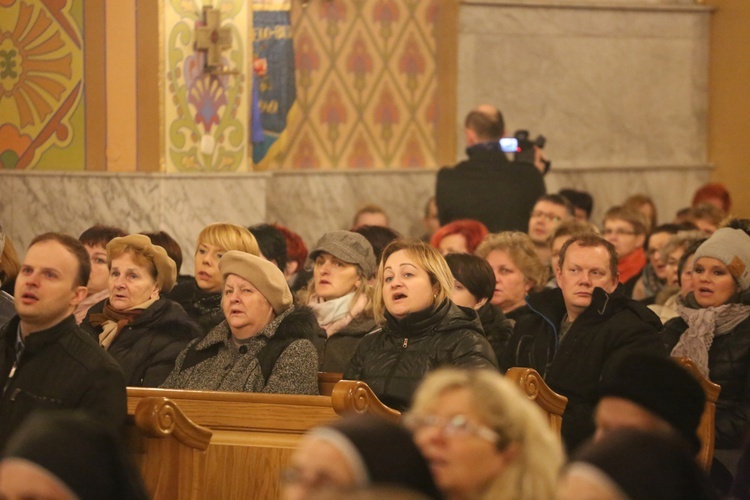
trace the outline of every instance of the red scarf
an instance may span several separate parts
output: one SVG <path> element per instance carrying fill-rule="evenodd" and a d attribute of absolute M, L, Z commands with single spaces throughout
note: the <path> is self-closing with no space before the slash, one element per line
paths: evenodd
<path fill-rule="evenodd" d="M 618 262 L 619 281 L 624 284 L 633 277 L 640 274 L 647 261 L 645 253 L 642 247 L 638 247 L 636 250 L 625 256 L 620 258 Z"/>

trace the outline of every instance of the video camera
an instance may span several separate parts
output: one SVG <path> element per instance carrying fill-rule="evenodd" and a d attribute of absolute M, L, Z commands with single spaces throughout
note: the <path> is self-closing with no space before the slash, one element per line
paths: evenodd
<path fill-rule="evenodd" d="M 535 158 L 535 146 L 541 149 L 543 149 L 546 143 L 546 139 L 542 134 L 538 135 L 536 139 L 532 140 L 530 139 L 528 130 L 517 130 L 514 135 L 517 141 L 517 150 L 514 156 L 514 160 L 517 162 L 522 162 L 534 164 Z M 546 174 L 549 170 L 551 166 L 551 162 L 547 160 L 544 160 L 545 168 L 543 174 Z"/>

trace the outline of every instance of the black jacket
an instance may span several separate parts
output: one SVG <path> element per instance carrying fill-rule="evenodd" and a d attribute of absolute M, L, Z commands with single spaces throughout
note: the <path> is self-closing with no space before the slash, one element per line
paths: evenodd
<path fill-rule="evenodd" d="M 510 162 L 497 144 L 479 144 L 467 149 L 468 159 L 451 168 L 443 168 L 438 172 L 436 187 L 436 203 L 441 225 L 460 219 L 472 219 L 480 221 L 492 232 L 510 230 L 527 231 L 530 214 L 538 198 L 546 193 L 543 177 L 535 166 L 527 163 Z"/>
<path fill-rule="evenodd" d="M 3 390 L 0 402 L 0 450 L 4 447 L 10 435 L 32 412 L 45 410 L 66 409 L 81 410 L 113 431 L 120 432 L 127 413 L 125 383 L 123 374 L 116 362 L 82 331 L 77 326 L 72 315 L 51 328 L 28 335 L 25 341 L 25 347 L 12 379 L 10 374 L 15 361 L 15 346 L 20 318 L 14 317 L 0 333 L 0 386 Z"/>
<path fill-rule="evenodd" d="M 491 347 L 484 336 L 476 311 L 457 306 L 449 299 L 437 307 L 412 314 L 399 321 L 386 312 L 386 323 L 382 329 L 369 334 L 361 341 L 344 374 L 345 379 L 365 381 L 379 398 L 387 405 L 398 410 L 405 410 L 410 404 L 412 395 L 424 375 L 431 370 L 441 366 L 452 366 L 468 368 L 497 368 L 497 362 Z"/>
<path fill-rule="evenodd" d="M 378 328 L 372 317 L 360 314 L 345 327 L 329 337 L 323 329 L 319 328 L 313 340 L 318 353 L 319 363 L 319 370 L 323 372 L 343 373 L 362 339 L 369 333 Z"/>
<path fill-rule="evenodd" d="M 563 339 L 559 338 L 559 328 L 567 312 L 561 289 L 547 289 L 527 296 L 527 303 L 533 314 L 525 315 L 519 319 L 501 361 L 501 369 L 506 370 L 513 366 L 530 367 L 538 370 L 552 390 L 569 398 L 562 424 L 562 435 L 568 450 L 572 451 L 594 432 L 593 411 L 596 403 L 600 381 L 605 380 L 621 358 L 637 351 L 667 356 L 659 334 L 661 326 L 659 318 L 645 306 L 623 295 L 621 285 L 610 295 L 600 288 L 595 288 L 590 306 L 575 320 Z"/>
<path fill-rule="evenodd" d="M 199 328 L 178 304 L 166 298 L 160 298 L 149 307 L 131 323 L 123 327 L 107 351 L 120 365 L 125 375 L 128 386 L 158 387 L 166 378 L 174 367 L 175 359 L 191 340 L 200 336 Z M 80 327 L 87 331 L 96 342 L 103 328 L 91 325 L 90 318 L 93 313 L 102 313 L 106 300 L 91 307 Z"/>
<path fill-rule="evenodd" d="M 500 360 L 510 338 L 513 332 L 513 324 L 499 308 L 487 302 L 477 311 L 486 337 L 492 348 L 498 360 Z"/>
<path fill-rule="evenodd" d="M 715 336 L 709 351 L 708 367 L 710 380 L 722 386 L 716 406 L 715 423 L 715 445 L 717 449 L 736 449 L 741 447 L 744 435 L 750 423 L 750 318 L 743 321 L 727 334 Z M 689 327 L 682 317 L 676 317 L 666 323 L 662 331 L 663 339 L 670 353 L 682 335 Z M 750 304 L 750 293 L 742 301 Z"/>
<path fill-rule="evenodd" d="M 225 317 L 221 305 L 221 292 L 208 293 L 199 288 L 194 279 L 190 279 L 176 285 L 172 291 L 167 295 L 167 298 L 179 304 L 193 321 L 197 323 L 203 335 L 208 333 L 211 329 L 225 320 Z"/>

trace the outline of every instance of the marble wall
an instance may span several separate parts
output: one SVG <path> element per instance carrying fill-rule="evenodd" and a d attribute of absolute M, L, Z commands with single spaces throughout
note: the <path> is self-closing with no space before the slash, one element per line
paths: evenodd
<path fill-rule="evenodd" d="M 649 4 L 615 0 L 601 2 L 462 0 L 459 23 L 458 134 L 462 141 L 462 116 L 475 105 L 486 101 L 503 109 L 509 132 L 521 127 L 546 136 L 553 169 L 547 178 L 548 192 L 571 186 L 595 194 L 595 222 L 607 208 L 640 191 L 655 198 L 661 222 L 670 220 L 675 211 L 688 204 L 694 190 L 709 179 L 711 167 L 706 160 L 706 114 L 708 23 L 710 10 L 684 1 L 655 0 Z M 176 237 L 186 255 L 182 272 L 192 272 L 195 237 L 203 226 L 219 219 L 246 225 L 267 221 L 286 225 L 299 232 L 310 246 L 325 231 L 349 227 L 355 209 L 368 202 L 384 206 L 397 230 L 412 237 L 421 234 L 421 210 L 434 189 L 435 169 L 403 169 L 374 171 L 278 172 L 231 174 L 132 174 L 58 173 L 0 171 L 0 222 L 23 250 L 34 235 L 53 229 L 77 234 L 95 222 L 119 225 L 130 231 L 165 229 Z"/>

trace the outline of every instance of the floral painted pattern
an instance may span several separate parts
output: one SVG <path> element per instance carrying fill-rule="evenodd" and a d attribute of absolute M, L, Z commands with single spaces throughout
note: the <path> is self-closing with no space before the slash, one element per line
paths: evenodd
<path fill-rule="evenodd" d="M 80 30 L 70 13 L 73 2 L 37 2 L 4 0 L 0 24 L 0 114 L 3 124 L 0 130 L 0 168 L 34 168 L 47 150 L 54 146 L 64 147 L 70 144 L 72 137 L 70 118 L 82 99 L 81 92 L 83 61 Z"/>

